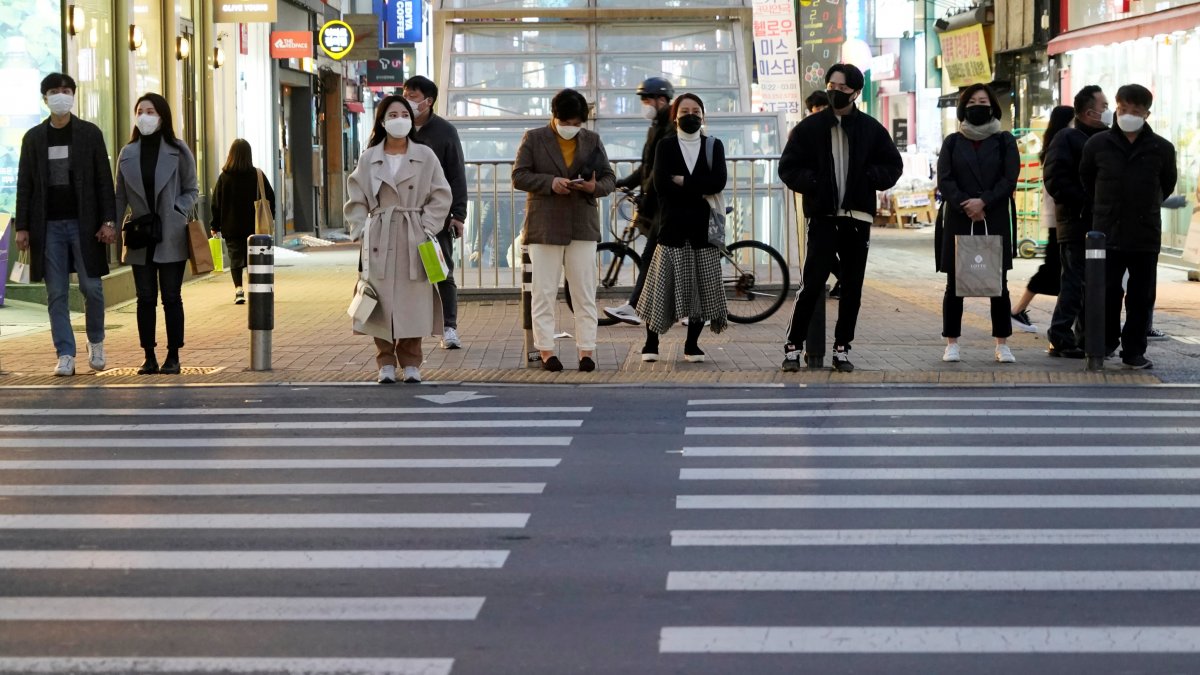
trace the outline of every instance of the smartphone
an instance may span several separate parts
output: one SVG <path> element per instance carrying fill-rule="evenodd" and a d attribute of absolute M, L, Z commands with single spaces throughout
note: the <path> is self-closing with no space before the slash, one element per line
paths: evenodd
<path fill-rule="evenodd" d="M 586 181 L 586 180 L 582 178 L 578 178 L 568 181 L 574 184 L 578 184 L 587 182 Z"/>

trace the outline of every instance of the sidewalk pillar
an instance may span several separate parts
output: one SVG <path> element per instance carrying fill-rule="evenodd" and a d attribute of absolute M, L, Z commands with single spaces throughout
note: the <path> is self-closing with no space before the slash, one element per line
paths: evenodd
<path fill-rule="evenodd" d="M 824 358 L 826 351 L 826 299 L 828 295 L 829 287 L 827 283 L 818 295 L 812 316 L 809 325 L 805 345 L 805 365 L 809 368 L 824 368 Z"/>
<path fill-rule="evenodd" d="M 1105 295 L 1106 237 L 1102 232 L 1090 231 L 1086 236 L 1084 317 L 1085 369 L 1089 371 L 1103 371 L 1107 350 L 1105 339 Z"/>
<path fill-rule="evenodd" d="M 520 248 L 522 271 L 521 300 L 521 323 L 523 330 L 523 350 L 526 356 L 525 367 L 533 367 L 540 362 L 540 354 L 534 345 L 532 329 L 531 301 L 532 287 L 532 264 L 527 244 L 521 243 Z"/>
<path fill-rule="evenodd" d="M 271 346 L 272 342 L 274 293 L 273 241 L 271 235 L 255 234 L 248 237 L 248 322 L 251 335 L 251 371 L 271 371 Z"/>

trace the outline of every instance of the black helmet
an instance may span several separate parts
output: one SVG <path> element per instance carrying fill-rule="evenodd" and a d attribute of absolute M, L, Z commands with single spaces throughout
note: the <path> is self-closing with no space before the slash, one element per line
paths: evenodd
<path fill-rule="evenodd" d="M 664 78 L 660 77 L 650 77 L 643 81 L 637 88 L 637 95 L 641 97 L 662 96 L 670 100 L 674 98 L 674 89 L 672 84 Z"/>

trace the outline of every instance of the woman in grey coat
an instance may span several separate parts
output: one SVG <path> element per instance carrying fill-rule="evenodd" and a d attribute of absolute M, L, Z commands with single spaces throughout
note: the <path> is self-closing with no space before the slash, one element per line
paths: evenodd
<path fill-rule="evenodd" d="M 179 350 L 184 346 L 184 314 L 181 289 L 188 254 L 187 229 L 189 214 L 198 195 L 195 161 L 190 151 L 175 135 L 170 108 L 166 100 L 158 94 L 148 93 L 138 99 L 135 110 L 136 122 L 130 143 L 121 150 L 116 181 L 116 204 L 118 217 L 126 218 L 126 262 L 133 267 L 137 299 L 137 319 L 140 343 L 145 352 L 145 360 L 138 374 L 176 374 L 180 373 Z M 167 355 L 160 368 L 155 354 L 156 312 L 160 291 L 164 310 L 167 336 Z M 145 242 L 132 238 L 129 225 L 152 220 L 151 234 Z"/>

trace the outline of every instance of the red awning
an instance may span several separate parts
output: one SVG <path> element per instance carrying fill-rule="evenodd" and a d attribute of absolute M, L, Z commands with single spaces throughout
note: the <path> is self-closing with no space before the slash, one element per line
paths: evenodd
<path fill-rule="evenodd" d="M 345 101 L 344 104 L 347 111 L 354 113 L 364 113 L 365 109 L 362 102 L 354 101 Z"/>
<path fill-rule="evenodd" d="M 1200 4 L 1194 4 L 1087 27 L 1059 35 L 1049 42 L 1047 48 L 1048 54 L 1055 55 L 1089 47 L 1116 43 L 1196 28 L 1200 25 Z"/>

